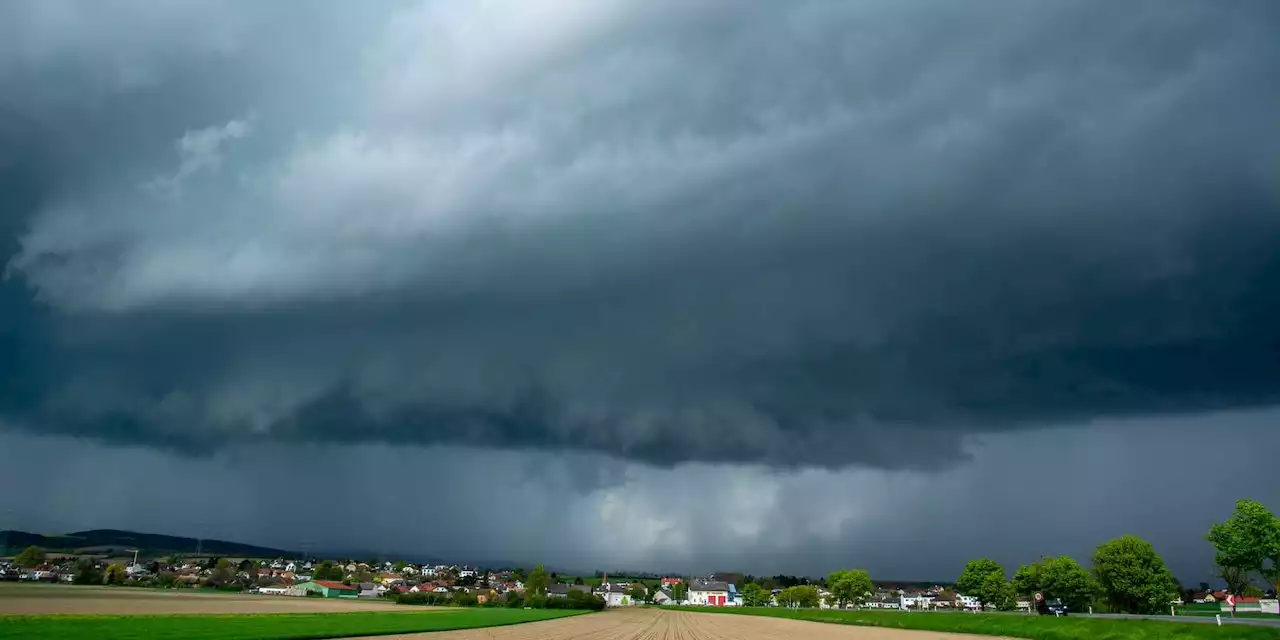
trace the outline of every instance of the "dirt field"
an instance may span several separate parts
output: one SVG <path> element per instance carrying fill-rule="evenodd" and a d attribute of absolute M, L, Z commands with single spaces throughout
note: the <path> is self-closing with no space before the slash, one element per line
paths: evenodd
<path fill-rule="evenodd" d="M 365 640 L 695 640 L 906 640 L 980 640 L 991 636 L 882 629 L 790 620 L 766 617 L 668 611 L 652 609 L 624 609 L 553 621 L 537 622 L 505 627 L 379 637 Z"/>
<path fill-rule="evenodd" d="M 347 600 L 193 592 L 189 590 L 156 590 L 148 589 L 0 583 L 0 615 L 9 614 L 176 614 L 297 613 L 386 610 L 396 605 L 380 600 Z"/>

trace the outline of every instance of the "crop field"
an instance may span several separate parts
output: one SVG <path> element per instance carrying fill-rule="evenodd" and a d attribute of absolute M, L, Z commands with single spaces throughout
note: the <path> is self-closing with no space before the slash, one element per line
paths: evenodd
<path fill-rule="evenodd" d="M 870 611 L 795 610 L 771 608 L 698 608 L 679 611 L 701 611 L 713 615 L 737 618 L 763 617 L 854 626 L 859 628 L 904 629 L 937 632 L 959 633 L 1036 640 L 1280 640 L 1280 628 L 1230 625 L 1220 627 L 1210 624 L 1156 620 L 1088 618 L 1083 616 L 1060 618 L 1015 615 L 950 613 L 914 613 Z M 936 632 L 927 637 L 937 637 Z"/>
<path fill-rule="evenodd" d="M 51 638 L 75 640 L 295 640 L 388 635 L 492 627 L 581 615 L 581 611 L 536 609 L 458 609 L 427 611 L 406 611 L 402 609 L 337 613 L 218 615 L 133 615 L 110 616 L 90 615 L 0 616 L 0 640 Z"/>
<path fill-rule="evenodd" d="M 567 619 L 527 624 L 504 628 L 422 634 L 408 634 L 380 638 L 387 640 L 558 640 L 568 638 L 599 640 L 980 640 L 981 636 L 832 625 L 786 619 L 720 615 L 650 608 L 626 608 Z"/>
<path fill-rule="evenodd" d="M 366 610 L 388 610 L 395 605 L 382 600 L 355 600 L 269 596 L 184 589 L 180 590 L 33 584 L 29 583 L 0 583 L 0 615 L 24 614 L 29 615 L 58 614 L 231 614 L 348 612 Z"/>
<path fill-rule="evenodd" d="M 0 640 L 51 638 L 74 640 L 180 640 L 290 640 L 412 633 L 501 626 L 580 615 L 580 611 L 558 610 L 486 609 L 400 607 L 380 601 L 371 601 L 242 595 L 124 588 L 9 584 L 0 582 Z"/>

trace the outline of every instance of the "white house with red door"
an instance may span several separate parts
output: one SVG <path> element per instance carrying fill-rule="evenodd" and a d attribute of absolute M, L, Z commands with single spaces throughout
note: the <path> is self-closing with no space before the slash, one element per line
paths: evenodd
<path fill-rule="evenodd" d="M 725 582 L 705 581 L 694 581 L 689 582 L 687 596 L 688 604 L 696 606 L 731 606 L 729 585 Z"/>

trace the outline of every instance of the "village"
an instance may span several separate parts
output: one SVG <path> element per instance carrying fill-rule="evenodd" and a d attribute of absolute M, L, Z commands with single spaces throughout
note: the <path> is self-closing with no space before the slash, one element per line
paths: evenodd
<path fill-rule="evenodd" d="M 412 594 L 435 594 L 430 603 L 494 605 L 525 597 L 531 575 L 546 599 L 596 596 L 606 608 L 643 605 L 740 607 L 744 606 L 839 607 L 830 591 L 818 584 L 764 590 L 755 584 L 742 588 L 742 574 L 712 574 L 707 576 L 643 578 L 611 578 L 606 574 L 584 579 L 580 576 L 562 577 L 555 573 L 536 576 L 541 567 L 528 573 L 521 569 L 485 570 L 465 565 L 394 562 L 321 561 L 313 559 L 164 558 L 141 563 L 136 555 L 131 558 L 54 557 L 27 569 L 11 563 L 0 563 L 0 579 L 39 582 L 239 591 L 268 596 L 343 598 L 395 598 Z M 959 593 L 952 587 L 936 585 L 927 587 L 878 586 L 856 605 L 862 608 L 910 611 L 982 611 L 979 598 Z M 1019 597 L 1015 609 L 1030 613 L 1034 605 L 1029 597 Z M 1211 602 L 1226 595 L 1207 593 L 1198 602 Z M 798 587 L 808 591 L 794 596 L 787 592 Z"/>

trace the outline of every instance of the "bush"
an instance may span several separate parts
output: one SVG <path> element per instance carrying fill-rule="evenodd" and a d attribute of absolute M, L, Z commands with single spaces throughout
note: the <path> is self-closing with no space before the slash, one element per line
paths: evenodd
<path fill-rule="evenodd" d="M 395 596 L 396 604 L 417 605 L 447 605 L 451 603 L 451 599 L 448 594 L 439 594 L 431 592 L 422 592 L 418 593 L 405 593 Z"/>

